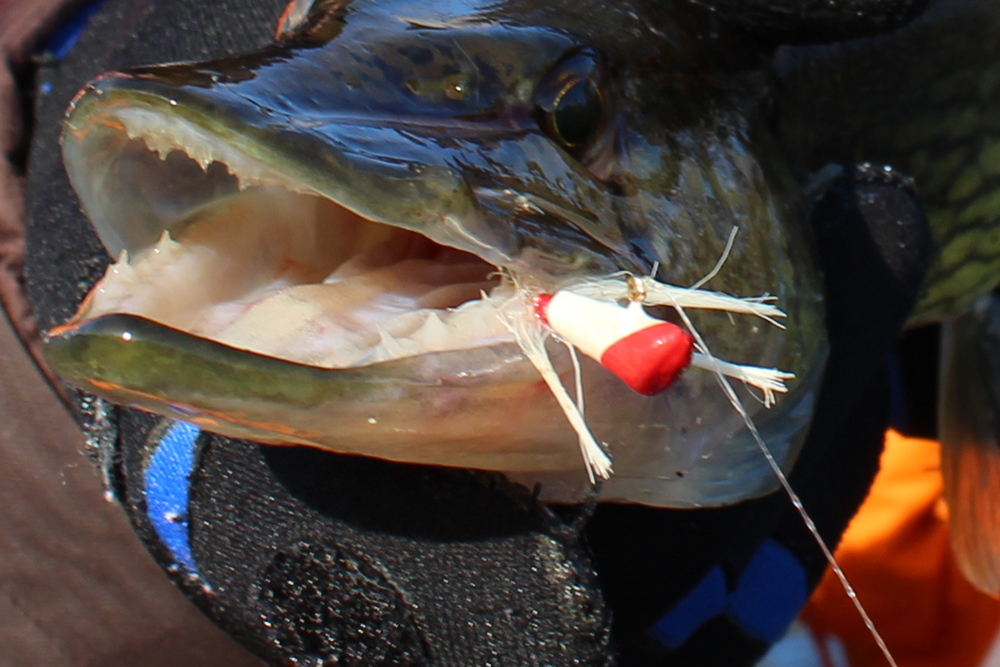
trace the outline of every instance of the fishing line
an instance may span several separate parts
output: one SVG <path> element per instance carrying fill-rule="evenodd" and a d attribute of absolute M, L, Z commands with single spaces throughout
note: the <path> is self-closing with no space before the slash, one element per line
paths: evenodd
<path fill-rule="evenodd" d="M 898 667 L 887 645 L 845 574 L 740 400 L 728 378 L 732 377 L 761 390 L 765 408 L 776 402 L 775 393 L 788 392 L 784 381 L 794 378 L 793 374 L 777 369 L 738 364 L 716 359 L 686 312 L 686 308 L 699 308 L 754 315 L 780 328 L 785 329 L 777 320 L 786 316 L 774 303 L 777 299 L 769 295 L 741 298 L 699 289 L 719 272 L 731 252 L 736 234 L 735 227 L 720 259 L 709 273 L 688 289 L 659 282 L 651 277 L 639 277 L 623 272 L 569 286 L 553 295 L 534 294 L 513 275 L 507 276 L 515 285 L 515 294 L 497 305 L 498 313 L 526 356 L 539 372 L 577 435 L 590 483 L 609 478 L 612 473 L 612 458 L 594 437 L 584 417 L 582 376 L 576 348 L 581 342 L 575 330 L 549 323 L 549 306 L 563 293 L 602 302 L 606 305 L 590 309 L 607 311 L 609 304 L 626 303 L 621 312 L 647 305 L 661 305 L 673 308 L 690 334 L 696 351 L 690 354 L 690 365 L 709 371 L 714 375 L 727 399 L 740 416 L 771 469 L 888 663 L 892 667 Z M 545 341 L 552 332 L 568 348 L 574 371 L 576 402 L 570 397 L 545 348 Z M 603 359 L 585 346 L 582 351 L 603 363 Z M 575 328 L 586 327 L 587 321 L 580 319 Z M 611 317 L 624 319 L 627 315 L 615 313 Z M 591 319 L 593 326 L 607 325 Z M 546 305 L 539 311 L 543 296 Z M 591 308 L 582 302 L 580 308 Z"/>
<path fill-rule="evenodd" d="M 887 645 L 848 579 L 805 508 L 803 503 L 774 457 L 726 376 L 721 367 L 712 371 L 728 400 L 743 420 L 772 471 L 822 553 L 885 658 L 891 667 L 898 667 Z M 703 338 L 694 326 L 681 304 L 675 300 L 671 305 L 689 330 L 702 354 L 711 362 L 715 359 Z M 698 289 L 716 275 L 730 254 L 738 228 L 734 227 L 730 234 L 725 250 L 713 269 L 704 277 L 693 285 L 691 289 Z M 774 404 L 774 395 L 764 389 L 764 407 L 769 407 Z M 793 374 L 784 374 L 790 380 Z M 668 299 L 673 294 L 667 293 Z"/>
<path fill-rule="evenodd" d="M 853 604 L 880 650 L 891 667 L 898 667 L 888 647 L 846 576 L 804 506 L 799 496 L 794 490 L 753 422 L 726 376 L 720 372 L 715 372 L 716 379 L 733 407 L 741 417 L 773 472 L 812 536 L 841 585 L 846 594 Z M 714 357 L 682 307 L 675 303 L 674 308 L 695 339 L 697 345 L 710 360 Z"/>

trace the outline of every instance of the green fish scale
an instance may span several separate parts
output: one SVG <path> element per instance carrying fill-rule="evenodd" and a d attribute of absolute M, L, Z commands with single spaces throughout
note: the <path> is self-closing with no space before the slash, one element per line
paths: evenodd
<path fill-rule="evenodd" d="M 939 253 L 926 278 L 922 296 L 909 322 L 913 325 L 947 319 L 967 310 L 975 299 L 1000 283 L 1000 6 L 987 0 L 944 0 L 909 28 L 887 36 L 861 40 L 807 54 L 784 80 L 783 102 L 802 118 L 780 120 L 791 152 L 807 147 L 799 169 L 813 172 L 828 162 L 885 164 L 912 176 L 926 205 Z M 816 127 L 829 128 L 817 136 Z"/>
<path fill-rule="evenodd" d="M 928 204 L 928 214 L 939 248 L 939 255 L 927 276 L 924 294 L 914 318 L 922 321 L 942 319 L 967 309 L 978 295 L 1000 282 L 1000 114 L 984 113 L 984 107 L 1000 88 L 1000 67 L 993 66 L 973 76 L 966 70 L 928 87 L 928 98 L 944 106 L 937 114 L 929 113 L 919 120 L 901 126 L 894 138 L 900 153 L 921 146 L 906 163 Z"/>

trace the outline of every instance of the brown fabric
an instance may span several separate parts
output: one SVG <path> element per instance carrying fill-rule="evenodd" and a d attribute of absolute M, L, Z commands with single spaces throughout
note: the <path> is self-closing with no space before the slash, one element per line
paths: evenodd
<path fill-rule="evenodd" d="M 22 102 L 18 97 L 15 77 L 31 65 L 27 56 L 73 0 L 0 0 L 0 153 L 5 158 L 0 161 L 0 299 L 10 318 L 0 313 L 0 655 L 0 667 L 216 667 L 248 667 L 260 664 L 209 622 L 169 583 L 140 545 L 121 510 L 106 502 L 94 472 L 82 454 L 82 435 L 25 350 L 10 324 L 14 323 L 36 356 L 40 345 L 23 288 L 23 165 L 14 164 L 15 153 L 23 148 Z"/>
<path fill-rule="evenodd" d="M 166 579 L 140 545 L 121 511 L 104 500 L 96 475 L 82 453 L 81 433 L 42 379 L 4 318 L 0 318 L 0 653 L 2 667 L 138 667 L 246 667 L 259 664 L 204 618 Z"/>
<path fill-rule="evenodd" d="M 24 69 L 30 66 L 30 55 L 39 41 L 65 11 L 69 10 L 79 0 L 0 0 L 0 153 L 4 158 L 0 163 L 0 301 L 15 327 L 22 335 L 34 357 L 39 360 L 40 342 L 23 287 L 22 281 L 24 253 L 23 165 L 12 164 L 11 155 L 23 145 L 24 120 L 21 116 L 23 104 L 17 88 L 15 74 L 24 74 Z"/>

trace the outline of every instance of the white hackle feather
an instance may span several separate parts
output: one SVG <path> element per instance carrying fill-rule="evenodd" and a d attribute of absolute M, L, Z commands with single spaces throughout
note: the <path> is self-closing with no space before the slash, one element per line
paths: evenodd
<path fill-rule="evenodd" d="M 737 234 L 739 230 L 738 226 L 734 226 L 731 231 L 724 249 L 712 270 L 700 279 L 693 285 L 689 288 L 697 290 L 714 278 L 719 272 L 729 257 L 733 248 Z M 658 262 L 650 275 L 655 275 L 658 269 L 659 265 Z"/>
<path fill-rule="evenodd" d="M 643 303 L 647 305 L 674 306 L 697 309 L 719 310 L 737 314 L 748 314 L 757 316 L 780 328 L 785 328 L 776 318 L 785 318 L 786 314 L 775 305 L 776 297 L 765 295 L 754 297 L 736 297 L 713 291 L 680 287 L 660 282 L 650 277 L 633 277 L 627 273 L 613 275 L 604 279 L 587 281 L 571 286 L 569 291 L 596 299 L 608 301 L 617 301 L 629 299 L 634 288 L 630 287 L 628 280 L 630 277 L 644 292 Z"/>
<path fill-rule="evenodd" d="M 720 360 L 709 354 L 702 352 L 695 352 L 692 356 L 691 365 L 712 372 L 731 377 L 761 390 L 763 394 L 763 405 L 768 408 L 772 407 L 776 402 L 775 393 L 785 393 L 789 390 L 783 381 L 794 379 L 794 374 L 777 369 L 737 364 Z"/>
<path fill-rule="evenodd" d="M 566 341 L 562 341 L 569 353 L 574 373 L 575 395 L 577 408 L 581 415 L 585 415 L 585 406 L 583 384 L 582 371 L 578 353 L 576 347 Z"/>
<path fill-rule="evenodd" d="M 523 292 L 518 290 L 522 297 L 510 299 L 500 306 L 499 314 L 504 324 L 515 338 L 525 355 L 538 371 L 556 400 L 578 437 L 580 450 L 585 463 L 589 481 L 594 485 L 598 479 L 609 479 L 613 471 L 611 457 L 597 442 L 586 423 L 583 412 L 582 380 L 580 376 L 578 363 L 574 360 L 577 382 L 577 402 L 570 397 L 545 348 L 545 341 L 549 333 L 534 314 L 531 300 L 523 298 Z"/>

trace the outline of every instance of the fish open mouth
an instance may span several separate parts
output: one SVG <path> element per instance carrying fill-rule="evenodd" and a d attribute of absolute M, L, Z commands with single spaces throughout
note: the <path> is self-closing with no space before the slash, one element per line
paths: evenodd
<path fill-rule="evenodd" d="M 85 301 L 69 327 L 111 313 L 135 315 L 237 349 L 322 368 L 349 368 L 429 353 L 491 345 L 512 340 L 488 295 L 512 294 L 513 289 L 492 264 L 473 253 L 438 243 L 416 232 L 369 219 L 299 183 L 186 120 L 128 106 L 91 120 L 79 147 L 67 150 L 67 163 L 83 203 L 107 249 L 119 257 Z"/>

